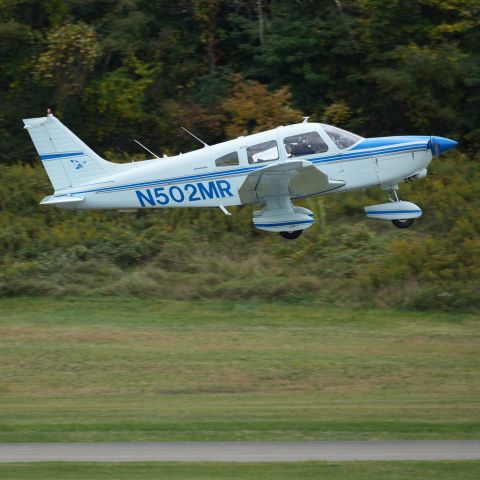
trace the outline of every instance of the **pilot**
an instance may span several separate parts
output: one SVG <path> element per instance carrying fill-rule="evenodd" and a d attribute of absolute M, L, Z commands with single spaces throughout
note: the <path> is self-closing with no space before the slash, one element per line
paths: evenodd
<path fill-rule="evenodd" d="M 348 147 L 348 141 L 346 141 L 345 137 L 343 137 L 339 135 L 335 135 L 331 138 L 335 141 L 334 142 L 339 149 L 342 149 Z"/>
<path fill-rule="evenodd" d="M 293 152 L 295 156 L 304 155 L 315 153 L 315 152 L 313 148 L 310 144 L 306 135 L 300 135 L 298 138 L 298 143 L 297 143 L 293 145 L 294 149 Z"/>
<path fill-rule="evenodd" d="M 293 144 L 291 143 L 286 143 L 285 146 L 285 148 L 287 155 L 288 158 L 292 157 L 293 151 L 294 151 Z"/>

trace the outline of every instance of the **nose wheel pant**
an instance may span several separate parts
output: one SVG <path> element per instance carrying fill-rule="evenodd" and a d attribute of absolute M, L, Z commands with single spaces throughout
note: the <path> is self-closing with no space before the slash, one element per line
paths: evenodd
<path fill-rule="evenodd" d="M 406 219 L 400 219 L 392 220 L 393 225 L 397 227 L 398 228 L 404 229 L 409 227 L 415 222 L 415 218 L 410 218 Z M 399 200 L 396 190 L 399 186 L 395 186 L 397 187 L 390 190 L 389 198 L 391 202 L 398 202 Z"/>

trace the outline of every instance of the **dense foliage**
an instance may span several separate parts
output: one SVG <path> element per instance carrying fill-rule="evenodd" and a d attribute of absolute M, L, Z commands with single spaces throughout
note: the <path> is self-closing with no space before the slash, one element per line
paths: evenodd
<path fill-rule="evenodd" d="M 296 301 L 315 299 L 337 303 L 389 305 L 419 308 L 471 309 L 480 307 L 479 173 L 475 156 L 480 146 L 480 4 L 477 0 L 311 0 L 301 1 L 234 0 L 154 1 L 136 0 L 6 0 L 0 3 L 0 102 L 0 295 L 65 294 L 153 295 L 166 298 L 260 298 Z M 361 219 L 363 206 L 386 198 L 381 191 L 312 199 L 305 203 L 316 211 L 318 222 L 297 242 L 286 242 L 275 236 L 252 231 L 251 208 L 238 208 L 230 218 L 215 210 L 174 210 L 127 215 L 114 212 L 79 214 L 38 207 L 38 201 L 52 190 L 22 127 L 21 118 L 45 115 L 46 106 L 52 106 L 64 122 L 99 153 L 113 160 L 142 155 L 133 141 L 136 137 L 155 151 L 170 154 L 198 147 L 178 127 L 183 124 L 210 143 L 298 120 L 305 114 L 368 136 L 433 133 L 458 139 L 463 153 L 453 153 L 435 160 L 427 180 L 402 188 L 402 197 L 420 203 L 426 214 L 410 231 L 400 232 L 389 224 Z"/>
<path fill-rule="evenodd" d="M 317 223 L 296 241 L 287 241 L 276 235 L 256 231 L 251 224 L 252 207 L 232 209 L 234 216 L 226 217 L 217 209 L 176 209 L 130 214 L 114 212 L 71 212 L 38 206 L 38 202 L 50 188 L 42 167 L 16 165 L 0 169 L 0 252 L 0 296 L 57 294 L 80 295 L 135 295 L 182 299 L 222 298 L 227 299 L 255 298 L 296 302 L 317 300 L 337 304 L 393 306 L 426 309 L 472 310 L 480 307 L 480 238 L 479 201 L 480 173 L 474 162 L 461 154 L 451 154 L 432 163 L 430 176 L 422 182 L 401 187 L 405 197 L 424 207 L 425 216 L 407 231 L 400 231 L 387 222 L 364 219 L 362 206 L 383 201 L 386 193 L 378 190 L 310 199 L 303 204 L 316 212 Z"/>
<path fill-rule="evenodd" d="M 0 162 L 32 161 L 33 150 L 26 136 L 21 134 L 21 118 L 44 115 L 47 106 L 53 106 L 65 122 L 102 153 L 113 148 L 130 153 L 139 152 L 133 138 L 141 138 L 156 151 L 181 152 L 195 144 L 179 129 L 180 124 L 194 130 L 210 144 L 243 131 L 247 132 L 304 114 L 333 123 L 367 136 L 398 134 L 436 134 L 460 139 L 464 149 L 478 149 L 480 142 L 480 8 L 479 0 L 317 0 L 294 1 L 276 0 L 81 0 L 5 0 L 0 3 L 0 103 Z M 261 91 L 263 85 L 281 97 L 291 95 L 293 109 L 269 113 L 270 105 L 279 99 Z M 259 113 L 250 111 L 251 102 L 260 103 Z M 231 93 L 237 94 L 237 102 L 230 102 Z"/>

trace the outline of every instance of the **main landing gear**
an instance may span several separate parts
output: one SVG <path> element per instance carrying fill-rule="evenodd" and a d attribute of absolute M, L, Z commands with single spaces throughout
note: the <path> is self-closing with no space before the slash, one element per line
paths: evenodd
<path fill-rule="evenodd" d="M 409 219 L 404 219 L 392 220 L 393 225 L 397 227 L 398 228 L 404 229 L 410 227 L 415 221 L 415 219 L 411 218 Z"/>
<path fill-rule="evenodd" d="M 303 232 L 303 230 L 296 230 L 291 232 L 287 231 L 279 232 L 280 236 L 281 236 L 286 239 L 292 240 L 298 238 Z"/>
<path fill-rule="evenodd" d="M 409 228 L 415 222 L 415 218 L 407 218 L 403 219 L 397 219 L 391 220 L 393 225 L 397 227 L 397 228 L 404 229 Z M 392 188 L 389 193 L 389 200 L 392 202 L 398 202 L 400 201 L 397 194 L 396 189 L 397 188 Z"/>

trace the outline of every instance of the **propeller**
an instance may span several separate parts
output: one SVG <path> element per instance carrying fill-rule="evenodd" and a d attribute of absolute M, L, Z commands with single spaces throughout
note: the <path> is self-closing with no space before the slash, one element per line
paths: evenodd
<path fill-rule="evenodd" d="M 457 142 L 453 140 L 447 138 L 430 135 L 430 139 L 426 148 L 430 148 L 432 152 L 432 155 L 438 155 L 451 148 L 455 147 L 457 144 Z"/>

